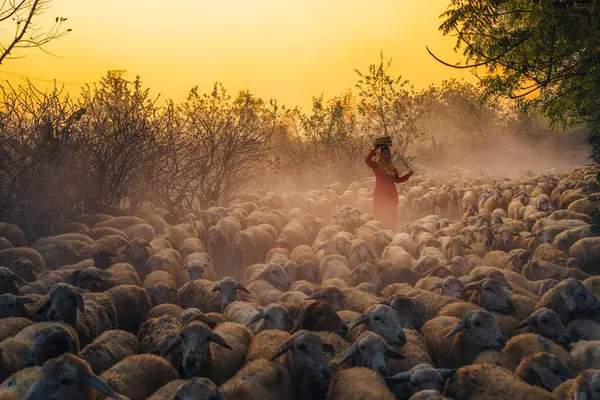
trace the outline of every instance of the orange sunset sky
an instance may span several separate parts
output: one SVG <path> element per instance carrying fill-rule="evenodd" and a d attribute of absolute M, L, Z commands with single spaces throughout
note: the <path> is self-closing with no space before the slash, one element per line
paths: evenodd
<path fill-rule="evenodd" d="M 49 28 L 56 16 L 68 17 L 67 27 L 73 30 L 69 35 L 46 47 L 55 57 L 38 50 L 18 50 L 14 55 L 27 55 L 21 59 L 6 60 L 0 68 L 0 79 L 22 84 L 23 79 L 14 75 L 65 82 L 68 92 L 76 94 L 82 84 L 96 81 L 110 69 L 128 70 L 125 77 L 130 79 L 139 74 L 152 92 L 177 101 L 182 101 L 191 87 L 197 85 L 204 91 L 208 91 L 216 80 L 222 81 L 230 92 L 246 89 L 263 98 L 275 98 L 285 105 L 309 107 L 312 96 L 324 93 L 327 98 L 353 87 L 356 80 L 355 68 L 366 70 L 369 64 L 378 62 L 379 51 L 394 59 L 393 72 L 409 80 L 419 89 L 451 77 L 475 81 L 470 72 L 450 69 L 436 62 L 426 53 L 426 45 L 446 60 L 453 62 L 460 60 L 460 55 L 453 52 L 454 38 L 441 36 L 439 15 L 447 8 L 449 0 L 109 0 L 56 0 L 40 22 Z M 45 87 L 47 82 L 33 80 L 37 87 Z"/>

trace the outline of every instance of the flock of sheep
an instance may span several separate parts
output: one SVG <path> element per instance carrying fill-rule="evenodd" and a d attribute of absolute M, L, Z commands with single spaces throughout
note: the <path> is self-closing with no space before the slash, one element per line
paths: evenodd
<path fill-rule="evenodd" d="M 590 213 L 597 207 L 587 196 L 600 190 L 596 182 L 597 166 L 584 166 L 562 175 L 554 171 L 501 180 L 484 175 L 472 180 L 457 169 L 418 175 L 400 187 L 399 216 L 406 222 L 397 233 L 387 230 L 369 214 L 374 180 L 366 179 L 347 185 L 339 183 L 305 193 L 240 195 L 225 207 L 210 208 L 198 214 L 179 215 L 145 202 L 132 216 L 107 207 L 106 214 L 83 215 L 79 221 L 60 224 L 60 232 L 29 243 L 18 225 L 0 223 L 0 400 L 84 400 L 109 398 L 137 400 L 266 399 L 561 399 L 600 400 L 600 238 L 592 234 Z"/>

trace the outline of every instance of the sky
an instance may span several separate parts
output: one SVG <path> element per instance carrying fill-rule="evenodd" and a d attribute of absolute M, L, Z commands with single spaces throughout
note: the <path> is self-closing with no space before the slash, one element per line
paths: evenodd
<path fill-rule="evenodd" d="M 140 75 L 144 84 L 156 95 L 181 102 L 192 87 L 197 86 L 203 91 L 209 91 L 215 81 L 221 81 L 231 94 L 245 89 L 264 99 L 274 98 L 288 106 L 310 107 L 312 96 L 323 94 L 327 99 L 354 87 L 357 77 L 355 69 L 366 71 L 369 65 L 379 61 L 379 53 L 382 49 L 385 57 L 393 59 L 392 73 L 409 80 L 418 90 L 452 77 L 475 82 L 474 78 L 468 71 L 451 69 L 440 64 L 427 53 L 425 46 L 429 46 L 437 55 L 450 62 L 460 61 L 461 57 L 453 51 L 454 38 L 443 36 L 439 29 L 440 17 L 450 0 L 108 0 L 54 0 L 53 4 L 40 21 L 40 26 L 51 26 L 55 17 L 68 17 L 65 27 L 72 28 L 71 33 L 45 47 L 51 55 L 36 49 L 16 51 L 14 55 L 26 57 L 5 61 L 0 67 L 0 78 L 17 84 L 25 81 L 16 75 L 40 79 L 31 81 L 41 88 L 49 85 L 45 80 L 63 82 L 68 93 L 77 94 L 83 84 L 97 81 L 110 70 L 126 70 L 124 77 L 130 79 Z"/>

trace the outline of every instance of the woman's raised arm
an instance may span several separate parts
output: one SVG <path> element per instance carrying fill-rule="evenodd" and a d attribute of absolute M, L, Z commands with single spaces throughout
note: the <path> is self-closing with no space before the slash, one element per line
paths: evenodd
<path fill-rule="evenodd" d="M 373 158 L 376 154 L 377 150 L 374 146 L 367 155 L 365 159 L 365 161 L 366 165 L 373 169 L 375 169 L 377 166 L 377 162 L 373 160 Z"/>

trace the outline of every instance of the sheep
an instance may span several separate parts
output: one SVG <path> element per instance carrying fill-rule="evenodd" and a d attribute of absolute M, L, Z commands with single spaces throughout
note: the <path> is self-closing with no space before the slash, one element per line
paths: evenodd
<path fill-rule="evenodd" d="M 364 262 L 359 265 L 352 270 L 346 279 L 350 286 L 357 286 L 362 283 L 369 283 L 374 285 L 377 287 L 381 287 L 381 281 L 379 277 L 379 272 L 377 268 L 374 264 L 368 262 Z"/>
<path fill-rule="evenodd" d="M 442 391 L 446 379 L 455 373 L 456 370 L 443 368 L 437 369 L 428 364 L 420 364 L 410 369 L 408 372 L 402 372 L 386 378 L 387 385 L 397 398 L 408 399 L 419 391 L 428 390 Z"/>
<path fill-rule="evenodd" d="M 573 278 L 569 278 L 561 282 L 545 293 L 536 306 L 537 309 L 545 307 L 553 310 L 559 314 L 563 323 L 567 323 L 579 316 L 594 316 L 600 314 L 600 305 L 595 297 L 585 288 L 581 282 Z"/>
<path fill-rule="evenodd" d="M 27 306 L 28 304 L 32 304 L 39 300 L 33 296 L 23 296 L 19 297 L 12 294 L 7 293 L 0 295 L 0 318 L 18 317 L 22 317 L 30 319 L 36 319 L 36 317 Z"/>
<path fill-rule="evenodd" d="M 459 400 L 476 399 L 503 399 L 529 398 L 543 400 L 552 400 L 552 395 L 543 389 L 528 384 L 520 380 L 518 376 L 500 367 L 488 365 L 470 365 L 461 368 L 453 375 L 449 378 L 446 384 L 444 394 L 449 397 Z"/>
<path fill-rule="evenodd" d="M 25 328 L 15 336 L 15 339 L 31 340 L 31 348 L 25 365 L 26 367 L 41 366 L 48 360 L 59 356 L 65 353 L 71 353 L 75 354 L 79 353 L 80 345 L 76 332 L 69 326 L 59 323 L 42 323 Z"/>
<path fill-rule="evenodd" d="M 120 330 L 111 330 L 103 333 L 99 336 L 91 343 L 84 347 L 81 351 L 81 356 L 90 366 L 93 372 L 98 375 L 109 369 L 113 366 L 127 357 L 141 353 L 141 346 L 136 336 L 128 332 Z"/>
<path fill-rule="evenodd" d="M 285 354 L 283 364 L 289 372 L 292 381 L 294 392 L 297 398 L 308 399 L 324 399 L 331 379 L 330 369 L 324 354 L 324 350 L 330 352 L 334 350 L 330 344 L 324 343 L 322 338 L 318 334 L 302 330 L 297 332 L 283 343 L 279 347 L 270 359 L 272 361 Z"/>
<path fill-rule="evenodd" d="M 247 322 L 259 313 L 256 307 L 251 304 L 247 302 L 241 301 L 234 301 L 227 306 L 224 311 L 223 315 L 228 321 L 241 324 L 248 326 L 252 323 Z M 183 319 L 188 310 L 197 310 L 195 309 L 188 309 L 181 318 Z"/>
<path fill-rule="evenodd" d="M 122 398 L 105 382 L 100 378 L 92 373 L 88 364 L 78 357 L 72 354 L 65 354 L 57 358 L 50 360 L 44 364 L 40 371 L 39 376 L 24 396 L 24 400 L 40 400 L 44 399 L 53 400 L 94 400 L 96 397 L 96 390 L 108 397 L 116 399 Z"/>
<path fill-rule="evenodd" d="M 255 335 L 252 339 L 246 356 L 245 363 L 247 364 L 253 361 L 261 359 L 269 360 L 275 355 L 277 350 L 284 342 L 290 338 L 290 334 L 284 331 L 278 330 L 263 330 Z"/>
<path fill-rule="evenodd" d="M 158 318 L 162 316 L 167 315 L 172 317 L 178 320 L 182 315 L 184 310 L 180 306 L 173 304 L 163 304 L 156 306 L 151 309 L 148 315 L 148 319 Z"/>
<path fill-rule="evenodd" d="M 169 382 L 177 379 L 177 374 L 169 362 L 162 358 L 154 355 L 146 354 L 140 354 L 127 357 L 100 375 L 100 379 L 105 382 L 117 393 L 125 395 L 129 400 L 144 400 L 148 398 L 160 388 Z"/>
<path fill-rule="evenodd" d="M 46 313 L 48 321 L 62 321 L 69 325 L 78 332 L 79 338 L 82 345 L 86 345 L 92 341 L 95 337 L 108 330 L 116 328 L 117 322 L 117 314 L 115 306 L 113 302 L 106 294 L 94 293 L 85 293 L 83 295 L 73 286 L 63 283 L 59 283 L 51 288 L 48 294 L 48 299 L 34 313 L 39 314 Z"/>
<path fill-rule="evenodd" d="M 471 311 L 461 320 L 451 317 L 437 317 L 427 322 L 423 327 L 423 334 L 428 349 L 437 365 L 443 368 L 455 368 L 471 363 L 478 353 L 486 349 L 499 350 L 504 346 L 506 340 L 499 328 L 494 317 L 486 311 Z"/>
<path fill-rule="evenodd" d="M 390 392 L 381 376 L 374 371 L 366 368 L 350 368 L 339 371 L 332 380 L 327 394 L 327 398 L 333 400 L 341 400 L 351 398 L 371 399 L 394 400 L 395 396 Z"/>
<path fill-rule="evenodd" d="M 348 264 L 347 260 L 342 256 L 335 254 L 325 256 L 320 263 L 320 277 L 321 281 L 323 281 L 334 278 L 338 278 L 343 280 L 347 279 L 351 271 Z"/>
<path fill-rule="evenodd" d="M 572 345 L 571 348 L 570 354 L 583 369 L 600 369 L 600 341 L 596 340 L 590 341 L 580 341 Z"/>
<path fill-rule="evenodd" d="M 38 378 L 42 367 L 32 367 L 21 370 L 5 380 L 0 385 L 0 399 L 5 400 L 19 400 L 25 397 L 27 392 Z"/>
<path fill-rule="evenodd" d="M 588 399 L 590 400 L 598 398 L 598 394 L 600 391 L 600 370 L 591 369 L 583 371 L 575 378 L 564 382 L 554 390 L 553 395 L 554 399 L 567 400 L 567 399 L 584 400 Z"/>
<path fill-rule="evenodd" d="M 569 229 L 562 232 L 555 236 L 552 243 L 556 248 L 566 254 L 568 254 L 569 250 L 575 243 L 581 239 L 592 236 L 591 226 L 589 225 Z"/>
<path fill-rule="evenodd" d="M 116 287 L 112 288 L 105 292 L 108 297 L 114 304 L 118 311 L 117 315 L 118 325 L 123 330 L 136 334 L 143 322 L 147 319 L 151 306 L 150 298 L 145 290 L 136 286 L 130 285 L 121 285 Z"/>
<path fill-rule="evenodd" d="M 148 275 L 144 281 L 143 286 L 147 293 L 151 301 L 152 305 L 167 304 L 169 303 L 174 304 L 178 303 L 178 295 L 177 284 L 170 274 L 164 271 L 154 271 Z"/>
<path fill-rule="evenodd" d="M 259 321 L 260 322 L 254 331 L 258 333 L 264 330 L 276 329 L 288 332 L 293 329 L 293 322 L 290 317 L 290 314 L 287 308 L 279 304 L 274 303 L 268 305 L 259 311 L 245 322 L 246 327 Z"/>
<path fill-rule="evenodd" d="M 351 364 L 356 367 L 364 367 L 380 373 L 385 376 L 387 371 L 387 357 L 402 359 L 406 358 L 402 354 L 402 353 L 391 346 L 378 334 L 370 332 L 366 332 L 361 334 L 354 344 L 344 353 L 343 358 L 339 363 L 341 365 L 347 361 L 351 361 Z"/>
<path fill-rule="evenodd" d="M 347 327 L 337 313 L 335 313 L 330 305 L 325 303 L 314 302 L 309 304 L 303 309 L 302 313 L 295 323 L 292 332 L 297 332 L 298 330 L 319 331 L 326 331 L 338 333 L 345 333 L 348 329 Z"/>
<path fill-rule="evenodd" d="M 308 296 L 306 300 L 316 300 L 324 302 L 328 304 L 332 307 L 332 310 L 336 312 L 342 309 L 342 303 L 344 295 L 340 289 L 333 287 L 329 287 L 324 289 L 317 291 Z"/>
<path fill-rule="evenodd" d="M 401 325 L 405 329 L 409 329 L 421 332 L 422 327 L 426 321 L 425 316 L 426 308 L 424 303 L 417 299 L 416 299 L 401 295 L 396 295 L 382 303 L 390 306 L 396 311 Z"/>
<path fill-rule="evenodd" d="M 436 278 L 429 281 L 433 284 L 429 288 L 425 287 L 424 281 L 422 284 L 423 279 L 418 282 L 415 288 L 419 288 L 432 291 L 439 289 L 441 289 L 441 294 L 444 296 L 462 299 L 462 291 L 464 288 L 464 284 L 458 279 L 452 276 L 448 276 L 440 280 L 438 279 L 437 283 L 435 282 Z"/>
<path fill-rule="evenodd" d="M 406 336 L 401 324 L 397 312 L 392 308 L 383 304 L 378 304 L 370 307 L 349 327 L 348 331 L 350 331 L 362 324 L 366 324 L 366 330 L 376 333 L 386 340 L 387 343 L 397 347 L 402 347 L 406 342 Z"/>
<path fill-rule="evenodd" d="M 25 328 L 34 324 L 34 322 L 29 319 L 22 317 L 8 317 L 2 319 L 0 326 L 0 342 L 1 342 L 16 335 L 18 333 Z"/>
<path fill-rule="evenodd" d="M 0 236 L 5 238 L 13 245 L 17 247 L 27 247 L 27 240 L 25 235 L 23 231 L 17 225 L 5 222 L 0 222 Z"/>
<path fill-rule="evenodd" d="M 555 312 L 546 308 L 541 308 L 536 310 L 528 317 L 521 322 L 516 328 L 521 329 L 523 333 L 533 333 L 545 337 L 558 344 L 566 348 L 569 346 L 569 334 L 559 315 Z"/>
<path fill-rule="evenodd" d="M 600 237 L 585 237 L 574 243 L 569 249 L 568 256 L 576 258 L 581 261 L 581 269 L 585 272 L 594 275 L 600 274 L 600 270 L 598 266 L 600 262 Z"/>
<path fill-rule="evenodd" d="M 590 276 L 577 268 L 565 268 L 551 262 L 541 261 L 534 259 L 529 262 L 523 269 L 522 274 L 528 279 L 532 281 L 538 281 L 548 279 L 553 279 L 561 281 L 570 277 L 577 279 L 584 280 Z"/>
<path fill-rule="evenodd" d="M 569 379 L 575 378 L 574 373 L 557 357 L 549 353 L 541 352 L 529 356 L 523 359 L 517 368 L 515 373 L 524 381 L 529 384 L 543 388 L 549 391 L 553 390 L 563 382 Z"/>
<path fill-rule="evenodd" d="M 169 397 L 155 397 L 158 392 L 155 393 L 150 399 L 160 400 L 158 399 L 170 400 L 174 398 L 178 400 L 194 400 L 198 399 L 203 400 L 209 400 L 222 399 L 223 395 L 217 388 L 213 382 L 206 378 L 200 378 L 196 377 L 182 382 L 176 389 L 175 393 Z"/>
<path fill-rule="evenodd" d="M 556 356 L 576 374 L 581 368 L 569 353 L 562 347 L 547 338 L 531 333 L 525 333 L 513 337 L 507 342 L 505 347 L 502 351 L 511 355 L 518 363 L 527 356 L 540 352 L 546 352 Z"/>
<path fill-rule="evenodd" d="M 584 340 L 600 340 L 600 323 L 596 321 L 585 319 L 576 319 L 568 323 L 567 328 L 570 338 L 573 343 Z"/>
<path fill-rule="evenodd" d="M 220 325 L 213 331 L 201 322 L 193 321 L 182 329 L 180 333 L 167 349 L 166 354 L 181 346 L 181 364 L 177 366 L 181 375 L 185 377 L 200 376 L 210 376 L 211 380 L 220 384 L 231 378 L 242 365 L 246 356 L 250 343 L 252 335 L 247 328 L 237 324 L 229 323 L 224 323 Z M 214 342 L 216 346 L 210 346 L 210 342 Z M 218 347 L 225 348 L 226 352 Z"/>
<path fill-rule="evenodd" d="M 32 248 L 20 247 L 16 247 L 0 250 L 0 266 L 10 266 L 16 259 L 23 258 L 28 260 L 35 265 L 36 272 L 41 272 L 46 270 L 46 264 L 41 254 L 36 250 Z"/>
<path fill-rule="evenodd" d="M 221 386 L 221 391 L 227 396 L 235 396 L 235 393 L 239 391 L 238 385 L 244 381 L 248 381 L 258 385 L 266 391 L 274 399 L 293 399 L 292 384 L 288 371 L 279 363 L 263 359 L 247 363 L 230 379 Z"/>

